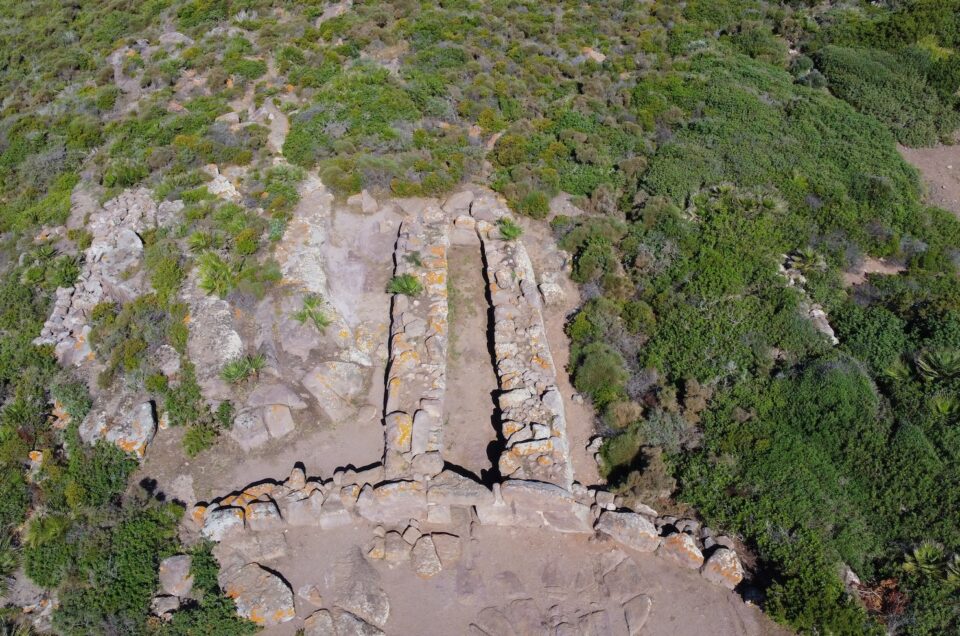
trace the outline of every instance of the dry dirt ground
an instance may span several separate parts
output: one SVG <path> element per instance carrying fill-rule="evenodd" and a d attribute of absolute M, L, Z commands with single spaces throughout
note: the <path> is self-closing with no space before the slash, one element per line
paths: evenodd
<path fill-rule="evenodd" d="M 385 561 L 368 562 L 363 556 L 373 539 L 374 526 L 354 521 L 349 526 L 324 531 L 314 528 L 288 528 L 272 537 L 263 565 L 282 574 L 295 593 L 305 585 L 315 585 L 324 599 L 320 606 L 296 595 L 297 619 L 263 631 L 269 635 L 292 635 L 317 608 L 333 606 L 359 574 L 371 578 L 389 596 L 390 614 L 383 630 L 391 636 L 468 634 L 471 624 L 482 624 L 489 634 L 552 634 L 557 624 L 575 625 L 577 633 L 628 634 L 622 603 L 643 593 L 652 600 L 652 610 L 641 634 L 681 636 L 755 636 L 787 633 L 738 596 L 651 554 L 627 553 L 613 543 L 596 538 L 516 528 L 480 527 L 463 518 L 455 530 L 463 540 L 463 558 L 428 581 L 418 578 L 407 563 L 392 567 Z M 304 462 L 307 474 L 329 477 L 337 466 L 361 467 L 381 460 L 383 449 L 382 409 L 385 355 L 377 353 L 365 371 L 365 392 L 353 399 L 359 413 L 347 421 L 333 422 L 318 411 L 310 395 L 300 395 L 311 407 L 294 413 L 296 429 L 291 433 L 246 453 L 227 435 L 194 459 L 186 460 L 181 447 L 182 429 L 161 430 L 149 448 L 139 476 L 156 482 L 156 489 L 190 506 L 232 492 L 256 481 L 286 478 L 294 462 Z M 488 310 L 479 244 L 452 247 L 448 261 L 451 317 L 445 438 L 447 459 L 480 476 L 493 465 L 486 451 L 495 438 L 493 392 L 497 387 L 488 346 Z M 314 243 L 330 303 L 355 333 L 365 331 L 379 353 L 386 349 L 389 296 L 383 291 L 392 271 L 392 251 L 400 216 L 388 203 L 372 215 L 318 196 L 305 196 L 297 214 L 313 215 L 303 230 L 318 237 Z M 572 402 L 574 391 L 565 372 L 569 353 L 563 326 L 579 302 L 575 285 L 561 276 L 566 298 L 562 305 L 544 308 L 544 320 L 564 402 L 575 478 L 586 485 L 599 483 L 596 464 L 584 448 L 593 433 L 593 413 L 588 405 Z M 545 223 L 525 223 L 524 240 L 537 273 L 563 269 Z M 286 369 L 300 370 L 298 361 L 282 358 L 277 364 L 282 379 Z M 257 316 L 236 314 L 249 324 L 238 328 L 246 342 L 254 332 L 248 322 Z M 184 539 L 196 539 L 196 529 L 184 524 Z M 319 346 L 301 366 L 315 365 Z"/>
<path fill-rule="evenodd" d="M 919 170 L 927 190 L 926 200 L 930 203 L 948 210 L 960 216 L 960 145 L 945 146 L 941 145 L 929 148 L 909 148 L 902 146 L 898 146 L 901 155 L 910 163 Z"/>

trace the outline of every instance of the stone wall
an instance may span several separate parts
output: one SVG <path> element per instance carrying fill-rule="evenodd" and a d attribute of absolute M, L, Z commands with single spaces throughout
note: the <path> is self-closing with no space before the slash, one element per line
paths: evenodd
<path fill-rule="evenodd" d="M 501 431 L 505 445 L 497 465 L 502 476 L 546 482 L 569 488 L 573 480 L 568 448 L 563 402 L 556 383 L 556 372 L 548 345 L 541 312 L 542 305 L 532 265 L 520 240 L 504 240 L 496 226 L 481 219 L 475 226 L 482 243 L 490 298 L 493 308 L 494 347 L 500 392 L 498 399 L 501 415 Z"/>
<path fill-rule="evenodd" d="M 443 403 L 446 384 L 446 364 L 448 333 L 447 274 L 448 224 L 444 215 L 434 204 L 426 204 L 419 213 L 408 215 L 402 223 L 395 248 L 395 276 L 414 275 L 423 286 L 423 292 L 417 296 L 394 295 L 391 308 L 390 350 L 387 374 L 385 417 L 385 442 L 384 465 L 388 478 L 430 478 L 442 470 L 442 423 Z"/>

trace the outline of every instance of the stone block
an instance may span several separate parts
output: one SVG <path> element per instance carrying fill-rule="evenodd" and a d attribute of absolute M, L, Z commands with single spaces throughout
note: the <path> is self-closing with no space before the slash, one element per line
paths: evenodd
<path fill-rule="evenodd" d="M 660 544 L 660 537 L 653 523 L 644 516 L 628 512 L 603 511 L 596 523 L 595 528 L 599 531 L 609 536 L 626 547 L 642 552 L 652 552 L 657 549 Z"/>
<path fill-rule="evenodd" d="M 732 590 L 744 579 L 744 571 L 742 565 L 736 553 L 732 550 L 725 548 L 718 548 L 707 558 L 700 571 L 702 576 L 710 582 Z"/>
<path fill-rule="evenodd" d="M 684 533 L 673 533 L 663 538 L 657 550 L 657 554 L 683 567 L 694 569 L 698 569 L 704 564 L 704 558 L 693 537 Z"/>

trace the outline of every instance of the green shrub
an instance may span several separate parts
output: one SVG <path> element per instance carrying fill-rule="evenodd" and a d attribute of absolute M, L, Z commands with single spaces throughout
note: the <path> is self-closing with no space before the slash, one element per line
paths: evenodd
<path fill-rule="evenodd" d="M 238 383 L 243 381 L 254 375 L 261 370 L 265 366 L 266 360 L 262 354 L 255 355 L 246 355 L 230 361 L 225 364 L 221 371 L 221 377 L 225 380 L 231 383 Z"/>
<path fill-rule="evenodd" d="M 387 292 L 393 294 L 400 294 L 413 297 L 419 295 L 423 290 L 423 286 L 418 277 L 412 274 L 402 274 L 392 278 L 387 285 Z"/>
<path fill-rule="evenodd" d="M 294 318 L 302 324 L 310 321 L 318 331 L 322 333 L 331 323 L 330 319 L 323 311 L 324 300 L 318 295 L 306 295 L 303 300 L 303 305 L 301 309 L 294 313 Z"/>
<path fill-rule="evenodd" d="M 523 231 L 522 228 L 511 219 L 506 217 L 504 217 L 498 220 L 497 225 L 500 235 L 504 240 L 511 241 L 518 239 L 522 235 Z"/>

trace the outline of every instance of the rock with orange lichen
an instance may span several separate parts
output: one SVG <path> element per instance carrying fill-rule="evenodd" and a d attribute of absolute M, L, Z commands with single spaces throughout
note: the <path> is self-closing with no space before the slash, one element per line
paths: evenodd
<path fill-rule="evenodd" d="M 681 566 L 693 569 L 699 569 L 703 564 L 704 560 L 703 555 L 692 536 L 685 533 L 677 532 L 663 538 L 656 553 Z"/>
<path fill-rule="evenodd" d="M 149 401 L 137 403 L 134 397 L 124 397 L 123 399 L 90 412 L 79 427 L 80 438 L 87 443 L 93 443 L 100 439 L 113 443 L 125 452 L 135 455 L 139 459 L 143 459 L 148 444 L 152 441 L 157 429 L 157 421 L 153 403 Z"/>
<path fill-rule="evenodd" d="M 225 593 L 234 600 L 238 614 L 261 626 L 272 626 L 282 624 L 295 618 L 294 598 L 292 589 L 282 578 L 253 562 L 240 568 L 235 575 L 228 580 L 224 586 Z"/>
<path fill-rule="evenodd" d="M 653 552 L 660 544 L 661 540 L 654 524 L 647 518 L 637 513 L 604 511 L 596 523 L 596 529 L 612 538 L 627 547 L 642 552 Z"/>
<path fill-rule="evenodd" d="M 719 548 L 709 556 L 701 569 L 701 575 L 710 582 L 732 590 L 744 579 L 744 573 L 742 565 L 736 553 L 732 550 L 725 548 Z"/>

